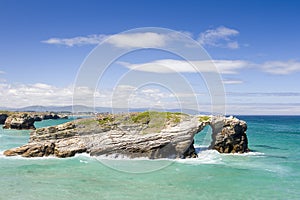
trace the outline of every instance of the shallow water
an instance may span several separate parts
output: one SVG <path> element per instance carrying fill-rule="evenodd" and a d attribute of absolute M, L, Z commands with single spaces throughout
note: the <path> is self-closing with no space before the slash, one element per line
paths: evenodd
<path fill-rule="evenodd" d="M 199 157 L 195 159 L 173 160 L 151 160 L 139 159 L 131 160 L 124 158 L 115 159 L 104 157 L 90 157 L 85 154 L 78 155 L 72 158 L 63 159 L 53 158 L 39 158 L 29 159 L 18 157 L 3 157 L 2 152 L 6 149 L 27 143 L 29 136 L 29 131 L 4 130 L 0 128 L 0 199 L 139 199 L 271 199 L 299 199 L 300 193 L 300 146 L 300 117 L 240 116 L 239 118 L 246 120 L 248 124 L 248 131 L 249 147 L 254 151 L 248 154 L 226 155 L 205 148 L 210 140 L 209 128 L 196 136 L 195 140 Z M 65 121 L 45 120 L 35 125 L 39 127 L 65 122 Z"/>

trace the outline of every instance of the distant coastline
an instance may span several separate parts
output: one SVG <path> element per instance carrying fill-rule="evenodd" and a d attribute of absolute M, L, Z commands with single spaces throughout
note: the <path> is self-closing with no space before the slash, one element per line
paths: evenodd
<path fill-rule="evenodd" d="M 122 108 L 100 107 L 92 107 L 81 105 L 56 106 L 45 106 L 35 105 L 33 106 L 29 106 L 16 108 L 8 107 L 0 107 L 0 113 L 3 112 L 9 111 L 18 112 L 37 112 L 58 113 L 67 115 L 71 116 L 81 116 L 94 115 L 100 113 L 118 113 L 139 112 L 143 112 L 149 110 L 149 108 Z M 192 109 L 168 108 L 170 109 L 156 109 L 154 110 L 159 111 L 164 112 L 162 111 L 171 112 L 181 112 L 193 115 L 208 115 L 213 114 L 207 111 L 198 111 L 194 109 Z M 245 114 L 227 113 L 224 115 L 229 116 L 235 116 L 239 117 L 246 116 L 267 116 L 265 117 L 271 116 L 269 117 L 276 116 L 300 116 L 300 114 L 253 114 L 249 113 Z"/>

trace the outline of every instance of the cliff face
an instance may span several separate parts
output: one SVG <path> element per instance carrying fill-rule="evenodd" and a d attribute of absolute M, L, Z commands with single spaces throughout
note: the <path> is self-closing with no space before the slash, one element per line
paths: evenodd
<path fill-rule="evenodd" d="M 152 159 L 159 158 L 184 158 L 197 156 L 193 144 L 194 135 L 201 131 L 206 125 L 211 125 L 213 130 L 213 140 L 210 148 L 215 149 L 222 153 L 243 153 L 248 151 L 246 131 L 246 123 L 235 118 L 190 116 L 185 114 L 173 113 L 143 112 L 145 113 L 134 113 L 127 115 L 102 115 L 95 119 L 82 119 L 56 126 L 43 128 L 31 132 L 29 143 L 23 146 L 5 151 L 4 154 L 8 156 L 20 155 L 26 157 L 37 157 L 53 155 L 59 157 L 68 157 L 73 156 L 77 153 L 86 152 L 93 156 L 103 155 L 120 154 L 125 155 L 132 158 L 137 157 L 147 157 Z"/>

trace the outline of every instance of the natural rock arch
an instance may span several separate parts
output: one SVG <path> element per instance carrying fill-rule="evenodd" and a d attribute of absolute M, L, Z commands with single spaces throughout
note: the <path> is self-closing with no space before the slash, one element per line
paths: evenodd
<path fill-rule="evenodd" d="M 229 117 L 227 118 L 223 116 L 212 116 L 208 118 L 208 116 L 203 116 L 199 118 L 202 123 L 199 126 L 199 132 L 194 133 L 192 141 L 190 145 L 187 149 L 183 154 L 182 158 L 198 157 L 197 156 L 196 150 L 194 146 L 194 141 L 195 135 L 200 134 L 203 129 L 208 126 L 212 129 L 211 139 L 212 139 L 211 143 L 208 147 L 208 149 L 212 149 L 216 150 L 221 153 L 244 153 L 249 151 L 248 146 L 248 141 L 246 133 L 247 127 L 246 122 L 233 117 Z"/>
<path fill-rule="evenodd" d="M 132 116 L 114 115 L 103 116 L 100 120 L 90 119 L 83 119 L 52 127 L 41 128 L 31 132 L 29 143 L 20 147 L 5 151 L 4 154 L 8 156 L 21 155 L 25 157 L 38 157 L 52 155 L 59 157 L 68 157 L 73 156 L 77 153 L 86 152 L 93 156 L 103 155 L 120 154 L 125 155 L 132 158 L 137 157 L 147 157 L 152 159 L 161 158 L 184 158 L 197 156 L 193 142 L 195 135 L 203 130 L 205 126 L 211 126 L 212 130 L 212 141 L 209 148 L 214 149 L 221 153 L 243 153 L 249 151 L 246 133 L 247 127 L 246 122 L 233 117 L 215 116 L 195 116 L 172 113 L 166 117 L 172 120 L 167 122 L 177 122 L 178 114 L 184 118 L 178 123 L 170 123 L 163 129 L 156 132 L 149 132 L 149 127 L 151 130 L 151 119 L 146 118 L 144 113 L 133 115 L 132 123 L 124 120 Z M 161 114 L 156 115 L 158 118 Z"/>

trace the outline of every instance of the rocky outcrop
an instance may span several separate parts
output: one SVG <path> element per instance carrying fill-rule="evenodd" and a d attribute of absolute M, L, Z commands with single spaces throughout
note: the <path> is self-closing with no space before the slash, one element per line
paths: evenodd
<path fill-rule="evenodd" d="M 248 141 L 246 133 L 247 127 L 247 126 L 246 122 L 233 117 L 226 118 L 224 117 L 213 117 L 211 122 L 210 123 L 210 124 L 212 128 L 212 142 L 210 146 L 211 149 L 214 149 L 221 153 L 242 153 L 247 152 L 249 151 L 248 146 Z"/>
<path fill-rule="evenodd" d="M 9 116 L 5 121 L 3 128 L 6 129 L 35 129 L 34 124 L 34 118 L 29 115 L 26 113 L 20 113 L 22 114 L 17 114 Z"/>
<path fill-rule="evenodd" d="M 9 115 L 0 113 L 0 124 L 4 124 L 3 128 L 6 129 L 35 129 L 34 122 L 36 121 L 40 121 L 50 119 L 59 119 L 64 118 L 62 119 L 66 119 L 69 117 L 66 115 L 62 115 L 51 113 L 40 113 L 32 112 L 34 113 L 28 112 L 10 112 Z"/>
<path fill-rule="evenodd" d="M 53 113 L 37 113 L 32 116 L 35 118 L 35 121 L 39 121 L 52 119 L 56 120 L 54 119 L 68 119 L 68 116 L 66 115 L 57 114 Z"/>
<path fill-rule="evenodd" d="M 34 121 L 42 121 L 44 119 L 39 115 L 33 115 Z"/>
<path fill-rule="evenodd" d="M 0 124 L 4 124 L 8 116 L 8 115 L 4 113 L 0 113 Z"/>
<path fill-rule="evenodd" d="M 194 116 L 176 113 L 171 113 L 146 112 L 142 113 L 134 113 L 127 115 L 102 115 L 95 119 L 82 119 L 56 126 L 41 128 L 31 132 L 29 143 L 23 146 L 5 151 L 3 155 L 10 156 L 20 155 L 26 157 L 37 157 L 53 155 L 59 157 L 68 157 L 73 156 L 77 153 L 86 152 L 93 156 L 118 154 L 125 155 L 132 158 L 137 157 L 147 157 L 151 159 L 162 158 L 186 158 L 197 157 L 193 142 L 194 136 L 202 130 L 205 126 L 210 125 L 213 129 L 211 149 L 215 149 L 222 153 L 242 153 L 248 151 L 246 131 L 246 123 L 235 118 Z"/>
<path fill-rule="evenodd" d="M 198 156 L 195 149 L 194 144 L 194 140 L 193 140 L 189 147 L 187 149 L 183 154 L 181 157 L 182 158 L 197 158 Z"/>

